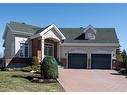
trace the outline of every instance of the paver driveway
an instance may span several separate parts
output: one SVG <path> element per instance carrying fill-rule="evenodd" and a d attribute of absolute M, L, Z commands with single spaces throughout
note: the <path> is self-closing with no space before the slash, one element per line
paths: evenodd
<path fill-rule="evenodd" d="M 85 93 L 85 91 L 90 92 L 101 92 L 99 91 L 104 92 L 102 91 L 107 92 L 119 92 L 123 91 L 123 92 L 127 91 L 127 77 L 125 76 L 119 75 L 116 71 L 112 70 L 94 70 L 78 69 L 67 69 L 59 68 L 59 78 L 58 80 L 64 88 L 66 92 L 67 91 L 80 92 L 84 91 Z"/>

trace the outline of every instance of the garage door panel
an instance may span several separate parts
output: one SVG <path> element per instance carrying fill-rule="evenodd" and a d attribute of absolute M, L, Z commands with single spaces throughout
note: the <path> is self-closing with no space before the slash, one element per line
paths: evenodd
<path fill-rule="evenodd" d="M 111 54 L 92 54 L 91 57 L 91 68 L 96 69 L 110 69 L 111 67 Z"/>
<path fill-rule="evenodd" d="M 69 54 L 68 57 L 68 68 L 81 69 L 88 67 L 87 66 L 87 54 Z"/>

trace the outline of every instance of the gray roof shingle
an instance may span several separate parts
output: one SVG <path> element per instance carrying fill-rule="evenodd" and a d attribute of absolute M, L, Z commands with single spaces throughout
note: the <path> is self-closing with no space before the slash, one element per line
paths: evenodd
<path fill-rule="evenodd" d="M 59 28 L 60 30 L 66 38 L 64 42 L 69 43 L 119 43 L 118 40 L 116 33 L 114 28 L 95 28 L 96 30 L 96 35 L 95 40 L 86 40 L 81 38 L 77 39 L 75 38 L 77 38 L 82 35 L 83 35 L 83 30 L 80 28 Z"/>
<path fill-rule="evenodd" d="M 81 28 L 59 28 L 60 30 L 66 38 L 64 42 L 67 43 L 119 43 L 115 30 L 115 28 L 95 28 L 96 30 L 96 36 L 95 40 L 87 40 L 83 39 L 83 34 L 84 36 L 83 31 L 83 29 Z M 14 22 L 10 22 L 9 24 L 12 29 L 17 31 L 20 32 L 20 31 L 23 32 L 31 33 L 35 34 L 39 33 L 45 29 L 49 26 L 51 25 L 49 25 L 46 27 L 41 28 L 41 27 L 30 25 L 22 23 Z"/>
<path fill-rule="evenodd" d="M 16 32 L 21 32 L 34 33 L 39 30 L 41 29 L 41 27 L 30 25 L 24 23 L 20 23 L 11 21 L 11 22 L 7 24 L 12 28 L 12 29 L 18 31 Z"/>

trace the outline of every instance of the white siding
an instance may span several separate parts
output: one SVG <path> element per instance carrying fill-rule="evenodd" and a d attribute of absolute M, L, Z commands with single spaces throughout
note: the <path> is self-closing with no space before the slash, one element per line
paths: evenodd
<path fill-rule="evenodd" d="M 94 32 L 90 27 L 87 31 L 86 29 L 85 35 L 85 39 L 87 39 L 94 40 L 90 38 L 88 34 L 89 33 L 91 33 L 92 37 L 93 35 L 95 40 L 95 33 Z"/>
<path fill-rule="evenodd" d="M 43 35 L 44 40 L 45 39 L 50 38 L 56 39 L 56 41 L 60 41 L 61 40 L 60 37 L 56 31 L 52 29 L 53 30 L 50 30 Z"/>
<path fill-rule="evenodd" d="M 70 53 L 86 53 L 90 55 L 92 53 L 105 54 L 113 54 L 114 53 L 115 54 L 114 51 L 115 53 L 116 47 L 108 47 L 100 46 L 102 47 L 94 46 L 90 47 L 86 46 L 88 47 L 82 46 L 72 46 L 74 47 L 70 46 L 62 46 L 60 50 L 62 51 L 60 51 L 61 53 L 61 58 L 67 58 L 67 54 Z M 113 56 L 115 57 L 115 55 Z"/>
<path fill-rule="evenodd" d="M 113 55 L 114 54 L 114 56 L 112 56 L 112 58 L 113 60 L 116 56 L 116 52 L 115 54 L 116 47 L 106 46 L 108 47 L 104 46 L 85 46 L 87 47 L 83 46 L 72 46 L 74 47 L 70 46 L 63 46 L 60 48 L 61 52 L 60 50 L 61 54 L 61 56 L 60 54 L 61 58 L 63 58 L 67 59 L 67 62 L 66 67 L 68 67 L 67 63 L 68 65 L 68 53 L 83 53 L 87 54 L 88 58 L 87 56 L 87 68 L 91 68 L 91 54 L 109 54 Z M 111 69 L 112 67 L 112 60 L 111 62 Z M 90 58 L 90 64 L 88 61 Z"/>
<path fill-rule="evenodd" d="M 14 55 L 14 50 L 13 52 L 14 46 L 14 36 L 12 35 L 12 31 L 9 29 L 6 30 L 7 32 L 5 39 L 5 58 L 7 59 L 11 59 Z"/>
<path fill-rule="evenodd" d="M 20 44 L 21 43 L 23 43 L 28 42 L 28 40 L 27 42 L 28 38 L 22 37 L 17 37 L 16 35 L 15 40 L 15 56 L 18 57 L 19 57 Z"/>

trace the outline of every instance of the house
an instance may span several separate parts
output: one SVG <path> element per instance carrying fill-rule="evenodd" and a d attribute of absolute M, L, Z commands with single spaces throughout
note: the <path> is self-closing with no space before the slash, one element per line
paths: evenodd
<path fill-rule="evenodd" d="M 25 63 L 29 63 L 29 60 L 34 56 L 36 56 L 39 60 L 40 62 L 46 56 L 53 56 L 63 65 L 67 68 L 83 69 L 87 68 L 92 69 L 112 69 L 113 67 L 113 59 L 116 59 L 116 50 L 119 46 L 119 44 L 117 36 L 114 28 L 94 28 L 93 26 L 89 25 L 89 26 L 85 28 L 81 27 L 77 28 L 59 28 L 54 24 L 45 27 L 41 27 L 30 25 L 23 23 L 14 22 L 10 22 L 6 24 L 6 26 L 3 37 L 4 41 L 3 45 L 5 49 L 4 51 L 5 63 L 6 67 L 20 67 L 26 65 Z"/>

